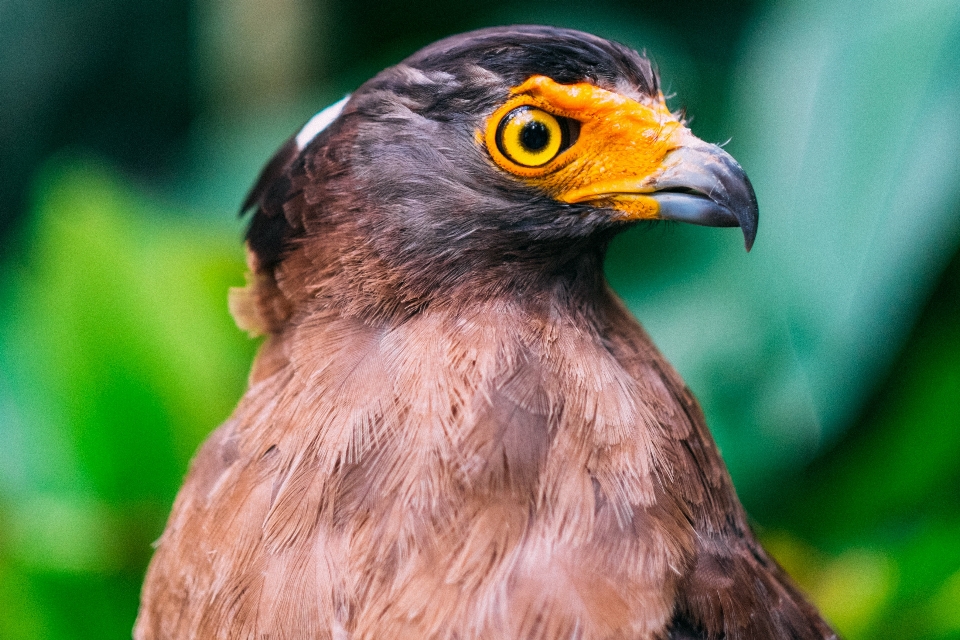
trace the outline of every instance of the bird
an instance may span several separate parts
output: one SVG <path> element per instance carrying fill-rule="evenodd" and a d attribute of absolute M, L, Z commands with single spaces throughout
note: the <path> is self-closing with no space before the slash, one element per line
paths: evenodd
<path fill-rule="evenodd" d="M 578 31 L 540 25 L 486 28 L 442 39 L 381 72 L 311 120 L 270 159 L 242 207 L 251 215 L 247 234 L 248 284 L 230 292 L 230 308 L 240 328 L 264 336 L 238 407 L 197 452 L 145 575 L 135 639 L 539 639 L 725 640 L 837 638 L 836 633 L 756 539 L 695 397 L 604 279 L 603 259 L 610 240 L 626 229 L 663 220 L 741 229 L 748 251 L 757 233 L 758 199 L 743 169 L 724 149 L 695 137 L 682 116 L 668 109 L 653 63 L 625 45 Z"/>

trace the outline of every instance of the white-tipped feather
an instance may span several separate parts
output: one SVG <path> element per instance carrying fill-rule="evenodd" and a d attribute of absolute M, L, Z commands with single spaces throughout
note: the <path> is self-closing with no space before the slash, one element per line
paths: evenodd
<path fill-rule="evenodd" d="M 296 141 L 299 149 L 302 150 L 321 132 L 331 124 L 341 113 L 350 96 L 348 95 L 339 101 L 327 107 L 311 118 L 296 136 Z"/>

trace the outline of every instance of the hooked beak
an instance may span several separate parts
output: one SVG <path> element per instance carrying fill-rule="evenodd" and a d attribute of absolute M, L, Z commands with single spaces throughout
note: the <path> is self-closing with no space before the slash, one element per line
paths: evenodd
<path fill-rule="evenodd" d="M 672 220 L 713 227 L 741 227 L 747 251 L 751 249 L 756 235 L 758 223 L 758 204 L 752 185 L 743 170 L 733 157 L 718 146 L 707 143 L 691 135 L 686 135 L 683 144 L 665 153 L 656 170 L 648 175 L 634 175 L 628 163 L 620 176 L 586 184 L 562 195 L 562 200 L 572 203 L 585 203 L 617 210 L 622 220 Z"/>
<path fill-rule="evenodd" d="M 697 140 L 668 153 L 663 160 L 664 171 L 652 181 L 650 196 L 658 205 L 658 218 L 666 220 L 673 220 L 714 227 L 741 227 L 747 251 L 751 249 L 756 235 L 759 215 L 756 195 L 748 178 L 734 158 L 718 146 Z"/>

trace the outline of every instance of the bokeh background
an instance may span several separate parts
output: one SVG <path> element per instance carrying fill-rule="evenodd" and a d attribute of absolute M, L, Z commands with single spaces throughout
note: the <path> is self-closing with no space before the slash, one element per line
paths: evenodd
<path fill-rule="evenodd" d="M 226 309 L 226 290 L 243 282 L 241 198 L 272 151 L 316 111 L 346 94 L 370 75 L 439 37 L 480 26 L 532 22 L 578 27 L 645 49 L 657 63 L 674 108 L 685 109 L 699 137 L 726 144 L 752 177 L 760 201 L 761 225 L 754 252 L 745 254 L 737 232 L 670 225 L 636 229 L 618 240 L 609 257 L 609 278 L 698 394 L 760 536 L 847 638 L 960 639 L 960 4 L 955 0 L 677 0 L 562 2 L 479 0 L 458 5 L 432 0 L 0 0 L 0 639 L 127 638 L 134 621 L 141 577 L 191 455 L 204 436 L 227 416 L 242 392 L 255 343 L 234 327 Z"/>

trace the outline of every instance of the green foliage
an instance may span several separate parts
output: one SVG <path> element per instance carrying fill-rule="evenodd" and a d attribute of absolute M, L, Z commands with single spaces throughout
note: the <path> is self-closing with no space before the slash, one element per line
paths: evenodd
<path fill-rule="evenodd" d="M 1 387 L 19 407 L 16 423 L 6 425 L 13 446 L 1 454 L 8 473 L 2 496 L 0 566 L 3 589 L 15 589 L 20 596 L 3 602 L 28 600 L 23 609 L 4 606 L 0 619 L 1 637 L 124 637 L 130 633 L 141 574 L 193 451 L 208 431 L 227 416 L 242 391 L 255 344 L 235 328 L 226 310 L 226 289 L 242 282 L 243 263 L 238 228 L 212 226 L 136 194 L 115 175 L 90 161 L 62 160 L 51 165 L 39 181 L 32 249 L 5 296 L 6 317 L 0 336 Z"/>
<path fill-rule="evenodd" d="M 780 488 L 777 499 L 753 511 L 766 524 L 777 527 L 768 540 L 774 552 L 802 581 L 827 614 L 831 614 L 849 638 L 960 638 L 960 418 L 960 260 L 960 254 L 953 261 L 909 342 L 859 424 L 828 454 Z M 824 551 L 810 553 L 810 544 Z"/>

